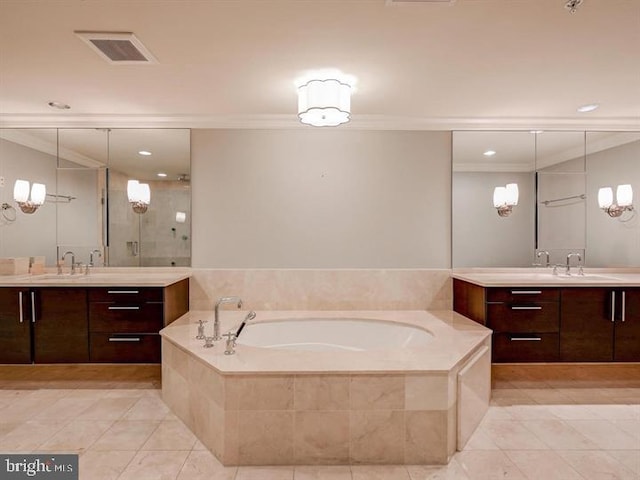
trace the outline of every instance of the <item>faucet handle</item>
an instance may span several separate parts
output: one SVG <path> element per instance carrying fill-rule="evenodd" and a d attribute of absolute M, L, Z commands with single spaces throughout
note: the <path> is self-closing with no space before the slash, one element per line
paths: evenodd
<path fill-rule="evenodd" d="M 225 334 L 222 335 L 227 338 L 226 345 L 226 348 L 224 352 L 225 355 L 231 355 L 235 354 L 235 350 L 234 349 L 236 345 L 236 334 L 233 332 L 229 332 Z"/>

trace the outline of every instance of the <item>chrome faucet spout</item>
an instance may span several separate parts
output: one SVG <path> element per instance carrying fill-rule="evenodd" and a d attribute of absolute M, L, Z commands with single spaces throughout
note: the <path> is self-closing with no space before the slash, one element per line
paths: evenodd
<path fill-rule="evenodd" d="M 568 275 L 572 274 L 570 272 L 570 261 L 572 257 L 577 256 L 578 260 L 578 266 L 582 262 L 582 258 L 580 253 L 570 253 L 567 255 L 566 264 L 566 274 Z"/>
<path fill-rule="evenodd" d="M 242 300 L 236 296 L 232 296 L 230 297 L 223 297 L 219 298 L 215 305 L 214 310 L 214 334 L 213 336 L 215 341 L 221 340 L 223 338 L 220 334 L 219 309 L 220 305 L 227 303 L 237 303 L 237 308 L 241 308 L 243 304 Z"/>
<path fill-rule="evenodd" d="M 538 250 L 537 255 L 538 260 L 542 255 L 546 255 L 546 262 L 545 267 L 549 267 L 550 265 L 550 254 L 548 251 L 544 250 L 545 251 L 539 251 Z"/>
<path fill-rule="evenodd" d="M 76 265 L 75 260 L 75 256 L 74 252 L 70 251 L 66 251 L 62 256 L 61 261 L 63 265 L 67 256 L 67 255 L 71 255 L 71 268 L 70 272 L 72 275 L 75 274 Z M 60 275 L 62 273 L 62 269 L 60 268 L 59 267 L 59 271 Z"/>
<path fill-rule="evenodd" d="M 101 251 L 97 249 L 95 249 L 90 252 L 90 257 L 89 266 L 91 267 L 95 266 L 94 261 L 94 253 L 98 253 L 97 254 L 98 257 L 102 257 Z"/>

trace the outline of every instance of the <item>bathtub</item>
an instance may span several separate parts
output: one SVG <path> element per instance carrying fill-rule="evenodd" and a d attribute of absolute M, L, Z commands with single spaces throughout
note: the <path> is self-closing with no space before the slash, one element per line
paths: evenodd
<path fill-rule="evenodd" d="M 289 318 L 249 324 L 244 328 L 237 342 L 240 345 L 274 349 L 284 349 L 300 351 L 331 352 L 349 351 L 354 352 L 362 352 L 371 350 L 415 348 L 426 347 L 433 338 L 433 334 L 424 329 L 410 325 L 371 319 L 343 318 L 307 318 L 303 319 Z"/>
<path fill-rule="evenodd" d="M 225 341 L 217 342 L 214 348 L 204 348 L 202 340 L 195 339 L 199 319 L 206 322 L 206 334 L 212 331 L 213 311 L 191 311 L 162 330 L 162 397 L 174 414 L 186 424 L 223 465 L 381 464 L 446 464 L 457 449 L 462 448 L 479 423 L 488 407 L 490 392 L 490 330 L 452 311 L 258 311 L 256 319 L 248 324 L 242 332 L 234 355 L 224 355 Z M 247 312 L 226 310 L 221 314 L 221 332 L 235 331 Z"/>

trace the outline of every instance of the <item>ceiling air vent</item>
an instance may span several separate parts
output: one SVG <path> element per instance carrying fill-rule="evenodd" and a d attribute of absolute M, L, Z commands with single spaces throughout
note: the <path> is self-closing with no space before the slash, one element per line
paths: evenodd
<path fill-rule="evenodd" d="M 78 31 L 73 32 L 86 43 L 97 53 L 109 63 L 118 65 L 125 64 L 147 64 L 158 63 L 155 58 L 133 33 L 129 32 L 97 32 Z"/>

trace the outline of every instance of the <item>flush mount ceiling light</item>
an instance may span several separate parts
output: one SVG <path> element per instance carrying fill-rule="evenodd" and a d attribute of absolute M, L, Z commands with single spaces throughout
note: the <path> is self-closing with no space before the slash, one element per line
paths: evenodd
<path fill-rule="evenodd" d="M 34 183 L 31 187 L 29 181 L 18 179 L 15 182 L 13 195 L 15 200 L 22 212 L 29 214 L 34 213 L 39 207 L 43 205 L 46 197 L 46 187 L 44 184 Z"/>
<path fill-rule="evenodd" d="M 140 150 L 142 151 L 138 151 L 138 154 L 142 156 L 151 156 L 152 154 L 151 152 L 144 150 Z"/>
<path fill-rule="evenodd" d="M 53 108 L 64 110 L 67 110 L 71 108 L 70 105 L 62 103 L 63 102 L 54 101 L 50 101 L 47 105 Z"/>
<path fill-rule="evenodd" d="M 599 108 L 599 104 L 595 103 L 591 104 L 586 104 L 581 106 L 577 108 L 577 112 L 582 113 L 587 113 L 595 110 Z"/>
<path fill-rule="evenodd" d="M 483 153 L 484 156 L 494 156 L 496 153 L 496 151 L 492 150 L 488 150 Z"/>
<path fill-rule="evenodd" d="M 344 81 L 333 78 L 326 78 L 324 79 L 314 79 L 310 80 L 298 87 L 298 115 L 302 123 L 309 125 L 322 127 L 325 126 L 336 126 L 350 121 L 350 101 L 352 85 Z"/>
<path fill-rule="evenodd" d="M 567 0 L 565 4 L 565 9 L 566 9 L 572 14 L 576 12 L 578 7 L 583 3 L 583 0 Z"/>
<path fill-rule="evenodd" d="M 159 177 L 163 177 L 161 178 L 167 177 L 167 174 L 163 172 L 158 172 L 157 175 Z"/>
<path fill-rule="evenodd" d="M 150 203 L 150 188 L 148 184 L 139 183 L 139 180 L 128 180 L 127 189 L 128 200 L 131 205 L 134 212 L 140 214 L 145 213 L 147 210 Z"/>

